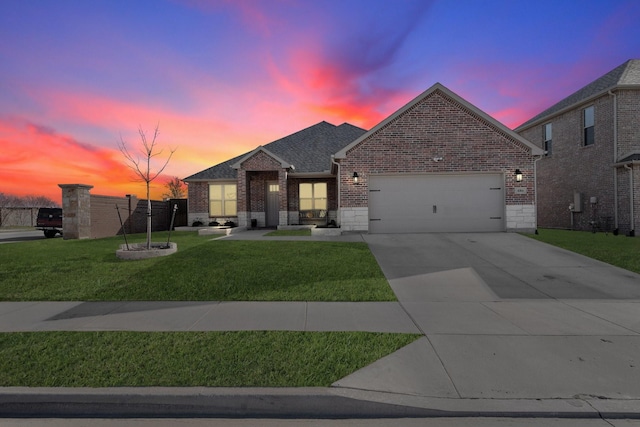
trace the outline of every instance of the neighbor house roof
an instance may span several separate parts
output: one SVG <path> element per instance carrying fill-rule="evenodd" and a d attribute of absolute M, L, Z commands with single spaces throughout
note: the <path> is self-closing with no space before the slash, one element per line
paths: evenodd
<path fill-rule="evenodd" d="M 440 83 L 436 83 L 411 101 L 354 141 L 340 150 L 334 157 L 340 159 L 345 158 L 349 151 L 383 128 L 403 115 L 425 99 L 432 95 L 434 92 L 438 92 L 461 105 L 461 106 L 477 116 L 494 129 L 509 137 L 531 151 L 532 155 L 542 155 L 544 151 L 510 129 L 506 126 L 453 92 Z"/>
<path fill-rule="evenodd" d="M 237 179 L 237 166 L 259 151 L 263 151 L 275 158 L 283 164 L 292 165 L 295 173 L 318 173 L 329 172 L 331 167 L 331 156 L 343 147 L 359 137 L 367 131 L 347 123 L 337 126 L 324 121 L 282 138 L 199 172 L 184 179 L 186 181 L 196 181 L 230 179 Z"/>
<path fill-rule="evenodd" d="M 583 103 L 600 96 L 610 90 L 623 87 L 640 87 L 640 59 L 631 59 L 580 89 L 552 106 L 516 128 L 516 131 L 521 131 L 564 111 L 571 108 L 577 104 Z"/>

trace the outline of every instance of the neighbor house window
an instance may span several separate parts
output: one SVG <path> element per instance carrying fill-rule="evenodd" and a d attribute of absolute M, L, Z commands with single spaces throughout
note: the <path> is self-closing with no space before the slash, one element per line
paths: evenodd
<path fill-rule="evenodd" d="M 299 189 L 299 195 L 300 209 L 301 211 L 308 210 L 327 210 L 327 183 L 301 183 Z"/>
<path fill-rule="evenodd" d="M 545 156 L 548 156 L 552 154 L 552 125 L 553 124 L 549 123 L 544 126 L 544 149 L 546 152 Z"/>
<path fill-rule="evenodd" d="M 584 145 L 586 146 L 594 144 L 594 108 L 595 107 L 591 106 L 583 110 L 583 121 L 584 125 L 583 140 Z"/>
<path fill-rule="evenodd" d="M 236 184 L 210 184 L 209 189 L 209 213 L 211 217 L 222 216 L 237 216 L 237 197 L 236 193 L 237 189 Z"/>

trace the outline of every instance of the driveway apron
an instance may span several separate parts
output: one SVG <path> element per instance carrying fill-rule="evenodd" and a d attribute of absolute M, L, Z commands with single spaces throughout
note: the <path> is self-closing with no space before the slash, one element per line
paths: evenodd
<path fill-rule="evenodd" d="M 365 239 L 407 314 L 425 335 L 423 339 L 337 382 L 336 386 L 437 397 L 453 397 L 473 399 L 570 399 L 594 397 L 609 399 L 640 399 L 640 276 L 636 274 L 512 233 L 446 234 L 364 235 Z"/>

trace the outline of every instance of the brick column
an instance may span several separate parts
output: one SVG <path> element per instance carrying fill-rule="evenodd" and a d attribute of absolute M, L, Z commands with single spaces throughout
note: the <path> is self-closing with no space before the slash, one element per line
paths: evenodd
<path fill-rule="evenodd" d="M 279 189 L 279 225 L 284 226 L 288 225 L 289 220 L 288 216 L 288 186 L 287 177 L 288 173 L 287 169 L 280 169 L 278 173 Z"/>
<path fill-rule="evenodd" d="M 250 224 L 250 189 L 249 178 L 245 169 L 238 169 L 237 174 L 237 210 L 238 226 L 243 227 L 248 227 Z"/>
<path fill-rule="evenodd" d="M 91 217 L 90 212 L 91 208 L 90 197 L 90 190 L 93 186 L 81 184 L 58 184 L 62 191 L 63 225 L 63 239 L 86 239 L 91 237 Z"/>

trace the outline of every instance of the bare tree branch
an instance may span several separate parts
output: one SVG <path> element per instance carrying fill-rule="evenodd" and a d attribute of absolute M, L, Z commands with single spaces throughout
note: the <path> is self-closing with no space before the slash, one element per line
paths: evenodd
<path fill-rule="evenodd" d="M 127 165 L 140 179 L 146 183 L 147 213 L 147 248 L 151 248 L 151 213 L 150 190 L 150 183 L 156 179 L 166 168 L 176 149 L 171 149 L 168 157 L 164 163 L 158 171 L 154 173 L 151 172 L 151 159 L 164 153 L 162 149 L 158 150 L 156 146 L 156 142 L 159 134 L 159 122 L 155 128 L 152 139 L 149 140 L 145 132 L 139 124 L 138 128 L 138 132 L 141 142 L 140 154 L 146 159 L 145 164 L 139 157 L 135 157 L 129 150 L 124 140 L 121 135 L 118 147 L 126 161 Z"/>

